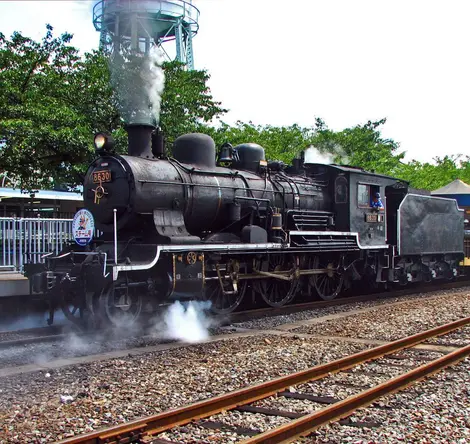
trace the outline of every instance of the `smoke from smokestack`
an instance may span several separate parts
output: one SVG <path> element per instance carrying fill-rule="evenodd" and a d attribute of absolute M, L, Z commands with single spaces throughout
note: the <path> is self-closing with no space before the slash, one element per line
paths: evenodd
<path fill-rule="evenodd" d="M 154 45 L 147 54 L 140 53 L 136 51 L 126 54 L 115 54 L 110 60 L 111 80 L 113 88 L 116 92 L 121 115 L 127 124 L 150 125 L 158 125 L 161 106 L 161 99 L 164 87 L 165 76 L 162 68 L 163 58 L 162 51 Z"/>
<path fill-rule="evenodd" d="M 161 106 L 161 99 L 163 92 L 165 79 L 164 72 L 162 68 L 163 60 L 163 53 L 158 47 L 154 46 L 151 49 L 146 59 L 143 71 L 140 73 L 144 83 L 144 87 L 148 96 L 150 104 L 150 109 L 157 124 L 159 123 L 159 119 Z"/>

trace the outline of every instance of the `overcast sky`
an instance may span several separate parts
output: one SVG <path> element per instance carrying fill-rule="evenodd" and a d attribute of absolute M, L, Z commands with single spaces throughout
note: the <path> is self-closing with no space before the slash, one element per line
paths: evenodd
<path fill-rule="evenodd" d="M 466 136 L 469 124 L 470 92 L 470 0 L 434 1 L 430 0 L 193 0 L 201 12 L 199 33 L 194 40 L 195 68 L 206 68 L 211 75 L 210 85 L 214 95 L 231 112 L 223 119 L 231 123 L 240 120 L 263 124 L 288 125 L 294 123 L 311 126 L 316 116 L 323 118 L 330 127 L 338 130 L 374 119 L 388 118 L 382 135 L 395 139 L 408 154 L 407 159 L 415 158 L 423 161 L 447 154 L 470 154 L 470 143 Z M 41 38 L 48 22 L 59 32 L 69 31 L 75 35 L 72 43 L 84 51 L 98 47 L 98 36 L 92 24 L 93 1 L 1 1 L 0 6 L 0 31 L 8 36 L 16 29 L 33 38 Z"/>

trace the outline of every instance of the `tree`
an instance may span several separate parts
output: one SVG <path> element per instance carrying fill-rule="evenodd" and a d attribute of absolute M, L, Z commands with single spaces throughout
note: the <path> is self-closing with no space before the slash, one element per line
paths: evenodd
<path fill-rule="evenodd" d="M 334 155 L 337 163 L 348 164 L 361 167 L 368 171 L 384 174 L 393 175 L 399 167 L 406 153 L 398 153 L 399 144 L 391 139 L 385 139 L 381 137 L 380 127 L 385 124 L 386 119 L 382 119 L 378 121 L 369 121 L 365 124 L 359 125 L 336 132 L 329 129 L 321 119 L 316 119 L 316 133 L 313 144 L 321 151 L 328 152 Z"/>
<path fill-rule="evenodd" d="M 48 25 L 46 35 L 40 43 L 16 33 L 9 40 L 0 34 L 0 123 L 0 170 L 19 180 L 24 189 L 50 188 L 51 181 L 75 186 L 82 183 L 83 175 L 94 156 L 93 133 L 106 130 L 116 138 L 118 152 L 126 153 L 127 141 L 118 104 L 118 98 L 111 86 L 108 60 L 102 53 L 95 51 L 80 57 L 77 49 L 70 45 L 71 35 L 66 33 L 57 38 L 53 36 L 52 27 Z M 162 104 L 161 123 L 170 145 L 177 136 L 185 132 L 196 130 L 201 124 L 211 121 L 226 111 L 213 98 L 206 84 L 209 77 L 205 71 L 185 71 L 182 64 L 174 62 L 163 65 L 166 76 L 166 85 Z"/>
<path fill-rule="evenodd" d="M 386 118 L 375 122 L 369 121 L 364 125 L 360 125 L 337 132 L 331 131 L 321 119 L 316 120 L 316 133 L 314 145 L 320 149 L 335 155 L 337 163 L 345 163 L 364 168 L 365 170 L 392 176 L 409 182 L 412 187 L 433 190 L 445 185 L 458 178 L 466 182 L 470 182 L 470 158 L 461 159 L 461 155 L 447 155 L 442 158 L 438 157 L 434 158 L 434 164 L 426 162 L 422 163 L 415 160 L 408 162 L 404 161 L 405 152 L 398 152 L 399 146 L 394 140 L 382 138 L 380 130 L 382 125 L 386 124 Z"/>
<path fill-rule="evenodd" d="M 24 189 L 49 188 L 51 180 L 73 186 L 81 184 L 86 167 L 95 155 L 92 141 L 94 132 L 105 131 L 111 133 L 117 142 L 117 151 L 123 153 L 127 152 L 127 140 L 117 94 L 111 83 L 112 78 L 107 57 L 97 51 L 82 56 L 70 44 L 72 37 L 69 33 L 54 38 L 52 26 L 47 26 L 47 32 L 42 41 L 36 42 L 15 32 L 9 41 L 0 33 L 0 171 L 19 181 Z M 413 161 L 406 164 L 397 142 L 382 137 L 381 130 L 386 120 L 372 121 L 339 131 L 332 131 L 321 118 L 316 118 L 311 128 L 294 125 L 280 127 L 239 122 L 232 126 L 222 122 L 217 127 L 212 124 L 226 112 L 220 102 L 215 101 L 207 84 L 210 77 L 206 71 L 186 71 L 180 62 L 164 63 L 165 85 L 161 103 L 160 123 L 170 150 L 176 137 L 187 132 L 204 132 L 212 136 L 218 146 L 226 142 L 232 143 L 255 142 L 265 147 L 267 158 L 281 160 L 288 163 L 304 149 L 312 145 L 324 153 L 330 153 L 336 163 L 348 164 L 409 181 L 415 187 L 435 189 L 457 178 L 470 182 L 470 157 L 448 156 L 435 159 L 435 164 Z"/>
<path fill-rule="evenodd" d="M 223 123 L 217 128 L 208 127 L 201 129 L 213 137 L 219 146 L 226 142 L 230 142 L 234 145 L 246 142 L 256 142 L 265 148 L 267 158 L 281 160 L 287 163 L 308 147 L 313 146 L 322 154 L 329 154 L 335 163 L 357 166 L 369 171 L 387 175 L 408 181 L 413 187 L 434 190 L 458 178 L 470 184 L 470 156 L 463 159 L 457 155 L 434 159 L 434 163 L 422 163 L 414 160 L 408 163 L 404 161 L 405 152 L 399 152 L 399 144 L 392 139 L 383 138 L 381 134 L 382 127 L 386 123 L 386 119 L 372 121 L 339 131 L 332 131 L 321 118 L 316 118 L 314 126 L 305 128 L 295 125 L 279 127 L 256 125 L 251 122 L 245 123 L 239 121 L 233 126 Z"/>
<path fill-rule="evenodd" d="M 227 110 L 222 107 L 220 102 L 215 101 L 207 84 L 210 77 L 207 71 L 185 70 L 182 63 L 176 61 L 163 64 L 165 75 L 165 87 L 162 98 L 160 122 L 167 144 L 170 149 L 175 139 L 180 135 L 191 132 L 204 132 L 208 124 L 221 117 Z"/>
<path fill-rule="evenodd" d="M 314 127 L 301 127 L 295 124 L 290 126 L 276 127 L 269 125 L 256 125 L 251 122 L 247 123 L 239 122 L 234 126 L 223 123 L 217 128 L 207 128 L 203 130 L 213 137 L 218 145 L 229 142 L 235 145 L 244 142 L 256 142 L 265 148 L 267 158 L 289 162 L 302 151 L 311 146 L 315 147 L 321 153 L 331 154 L 336 163 L 349 164 L 362 167 L 367 170 L 385 174 L 390 174 L 399 166 L 405 154 L 397 152 L 399 146 L 394 140 L 381 138 L 380 127 L 385 123 L 385 119 L 374 122 L 370 121 L 363 125 L 359 125 L 336 132 L 328 128 L 325 122 L 321 118 L 316 118 Z"/>
<path fill-rule="evenodd" d="M 55 169 L 63 166 L 64 160 L 71 165 L 76 163 L 80 154 L 80 149 L 84 143 L 86 135 L 83 129 L 84 118 L 82 110 L 78 110 L 75 105 L 76 97 L 73 93 L 75 80 L 73 74 L 80 62 L 76 50 L 67 45 L 71 38 L 70 34 L 64 34 L 59 38 L 52 38 L 52 28 L 48 26 L 46 35 L 40 44 L 15 32 L 9 42 L 0 34 L 0 79 L 2 86 L 0 90 L 0 139 L 2 146 L 0 154 L 0 165 L 2 169 L 20 178 L 24 183 L 42 185 L 49 177 L 42 177 L 43 164 L 51 164 L 50 177 L 56 177 Z M 64 172 L 67 177 L 73 168 L 66 168 Z"/>
<path fill-rule="evenodd" d="M 456 179 L 459 179 L 470 184 L 470 159 L 467 155 L 463 160 L 460 155 L 447 155 L 442 158 L 437 157 L 433 159 L 435 163 L 433 164 L 427 162 L 423 163 L 415 160 L 403 165 L 398 173 L 401 178 L 410 182 L 413 187 L 426 189 L 431 191 L 439 188 L 451 182 Z"/>
<path fill-rule="evenodd" d="M 313 142 L 314 132 L 311 128 L 303 128 L 295 124 L 290 126 L 282 127 L 256 125 L 251 122 L 245 123 L 238 121 L 234 127 L 222 122 L 218 128 L 209 127 L 201 130 L 212 136 L 218 146 L 228 142 L 234 145 L 248 142 L 257 143 L 265 149 L 267 159 L 275 159 L 290 163 L 294 157 Z"/>

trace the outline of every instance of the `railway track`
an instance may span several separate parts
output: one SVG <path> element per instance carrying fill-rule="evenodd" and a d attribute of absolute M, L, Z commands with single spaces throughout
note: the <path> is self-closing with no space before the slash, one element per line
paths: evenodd
<path fill-rule="evenodd" d="M 369 302 L 384 299 L 389 299 L 419 293 L 423 293 L 460 288 L 470 284 L 470 279 L 466 278 L 462 278 L 457 281 L 437 285 L 435 284 L 422 285 L 418 288 L 414 287 L 403 289 L 357 296 L 353 296 L 340 298 L 329 301 L 317 301 L 293 304 L 275 308 L 271 307 L 260 308 L 236 312 L 226 316 L 215 316 L 216 324 L 225 325 L 229 325 L 256 319 L 292 314 L 305 311 L 364 302 Z M 52 343 L 66 340 L 72 332 L 76 337 L 85 339 L 94 337 L 94 333 L 81 332 L 77 330 L 72 329 L 73 326 L 51 326 L 45 327 L 12 331 L 0 331 L 0 350 L 4 350 L 10 348 L 42 343 Z M 146 339 L 145 329 L 142 329 L 141 337 Z M 151 334 L 148 338 L 152 338 Z"/>
<path fill-rule="evenodd" d="M 42 343 L 58 341 L 66 337 L 69 329 L 62 326 L 49 326 L 47 327 L 29 328 L 27 329 L 6 331 L 0 331 L 0 350 L 8 348 L 37 343 Z"/>
<path fill-rule="evenodd" d="M 455 282 L 422 284 L 418 287 L 415 286 L 397 290 L 383 291 L 364 295 L 339 298 L 329 301 L 317 301 L 291 304 L 281 307 L 267 307 L 242 311 L 233 313 L 228 316 L 218 318 L 221 323 L 237 323 L 260 318 L 291 314 L 304 311 L 350 304 L 373 301 L 383 299 L 388 299 L 410 295 L 418 293 L 426 293 L 436 291 L 455 289 L 470 285 L 470 277 L 465 276 L 460 278 Z"/>
<path fill-rule="evenodd" d="M 184 424 L 207 429 L 231 429 L 245 443 L 269 443 L 290 442 L 299 437 L 308 435 L 321 426 L 347 417 L 360 407 L 368 406 L 383 397 L 403 389 L 420 380 L 464 359 L 470 355 L 470 316 L 441 326 L 333 361 L 263 383 L 248 387 L 138 420 L 61 441 L 61 444 L 135 443 L 172 444 L 171 433 Z M 414 361 L 425 362 L 379 384 L 367 388 L 353 395 L 340 399 L 318 396 L 308 391 L 312 384 L 324 383 L 329 384 L 330 379 L 339 375 L 346 376 L 353 373 L 366 363 L 383 364 L 383 360 L 406 359 L 406 352 L 413 356 Z M 250 429 L 242 426 L 233 427 L 222 420 L 234 411 L 282 417 L 285 421 L 283 425 L 264 431 Z M 319 406 L 313 413 L 300 413 L 293 411 L 288 411 L 273 407 L 259 407 L 256 403 L 268 401 L 274 406 L 281 399 L 307 400 Z M 429 344 L 436 338 L 450 336 L 455 339 L 455 334 L 461 335 L 460 341 L 465 340 L 467 345 L 452 347 Z M 418 349 L 432 351 L 441 355 L 437 359 L 412 353 Z M 220 414 L 221 418 L 213 417 Z M 409 365 L 401 367 L 407 369 Z"/>

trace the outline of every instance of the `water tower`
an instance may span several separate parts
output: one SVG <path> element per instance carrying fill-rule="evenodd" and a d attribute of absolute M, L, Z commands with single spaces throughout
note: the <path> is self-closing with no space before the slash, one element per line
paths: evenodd
<path fill-rule="evenodd" d="M 174 59 L 186 64 L 187 69 L 194 69 L 192 39 L 197 34 L 198 28 L 199 10 L 192 4 L 192 0 L 101 0 L 95 4 L 93 11 L 93 22 L 96 30 L 100 31 L 100 47 L 110 54 L 128 52 L 148 52 L 153 43 L 158 45 L 169 60 Z M 176 48 L 170 46 L 167 42 L 175 42 Z"/>

